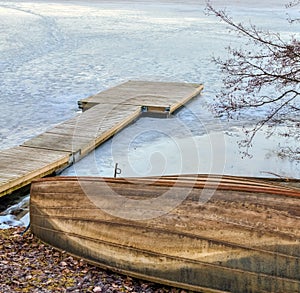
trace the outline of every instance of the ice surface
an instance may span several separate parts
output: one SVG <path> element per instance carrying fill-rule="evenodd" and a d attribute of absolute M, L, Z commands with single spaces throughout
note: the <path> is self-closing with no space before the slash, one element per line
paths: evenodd
<path fill-rule="evenodd" d="M 227 130 L 220 131 L 222 122 L 217 128 L 219 130 L 212 130 L 211 124 L 206 125 L 203 120 L 202 130 L 197 133 L 193 133 L 176 118 L 171 119 L 167 122 L 159 122 L 151 118 L 143 118 L 133 125 L 125 129 L 73 166 L 64 171 L 61 175 L 86 176 L 102 176 L 113 177 L 116 162 L 121 170 L 121 177 L 133 177 L 178 174 L 193 174 L 197 173 L 212 174 L 224 174 L 240 176 L 267 177 L 299 178 L 300 170 L 300 165 L 289 159 L 277 155 L 279 143 L 282 146 L 291 146 L 296 147 L 297 143 L 291 138 L 282 138 L 276 131 L 270 138 L 266 138 L 264 131 L 258 133 L 254 140 L 253 146 L 250 151 L 250 156 L 243 156 L 237 144 L 243 136 L 241 128 L 231 125 Z M 183 131 L 177 131 L 178 126 L 183 126 Z"/>
<path fill-rule="evenodd" d="M 211 61 L 211 55 L 226 56 L 224 48 L 227 44 L 238 45 L 240 40 L 227 33 L 226 27 L 213 17 L 209 17 L 204 14 L 204 1 L 102 1 L 0 1 L 0 87 L 1 91 L 0 134 L 0 149 L 15 146 L 58 123 L 72 117 L 77 110 L 77 101 L 83 98 L 129 79 L 146 79 L 150 80 L 200 82 L 204 83 L 205 90 L 201 98 L 195 101 L 176 115 L 177 122 L 184 125 L 185 133 L 178 133 L 180 139 L 203 136 L 208 132 L 217 132 L 234 126 L 240 127 L 249 122 L 240 121 L 233 125 L 228 126 L 224 120 L 220 122 L 209 115 L 207 105 L 219 90 L 221 85 L 220 73 Z M 220 7 L 225 4 L 230 12 L 239 20 L 249 21 L 265 28 L 274 29 L 284 34 L 292 33 L 299 34 L 295 27 L 287 23 L 282 1 L 219 1 L 212 1 Z M 150 132 L 137 136 L 130 146 L 129 152 L 132 160 L 145 152 L 148 138 L 154 150 L 159 148 L 168 141 L 166 137 L 166 128 L 173 128 L 170 122 L 157 123 L 150 119 L 144 119 L 137 123 L 132 133 L 153 127 L 164 134 L 155 143 Z M 113 167 L 115 160 L 121 161 L 122 152 L 117 148 L 116 138 L 97 151 L 97 160 L 101 167 L 100 170 L 89 170 L 89 166 L 83 162 L 78 163 L 84 174 L 108 174 Z M 138 170 L 144 175 L 152 168 L 149 159 L 147 170 Z M 146 146 L 144 150 L 139 149 L 134 152 L 134 144 Z M 251 113 L 251 117 L 264 115 L 263 111 Z M 178 132 L 178 128 L 173 131 L 169 143 L 174 140 L 173 133 Z M 171 155 L 164 160 L 176 160 Z M 117 138 L 118 144 L 122 145 L 122 139 Z M 114 153 L 112 158 L 111 145 Z M 173 151 L 178 152 L 175 147 Z"/>

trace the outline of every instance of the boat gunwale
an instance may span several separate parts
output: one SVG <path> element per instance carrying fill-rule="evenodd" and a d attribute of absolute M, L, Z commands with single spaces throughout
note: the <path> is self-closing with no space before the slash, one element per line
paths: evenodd
<path fill-rule="evenodd" d="M 165 176 L 157 177 L 126 177 L 115 178 L 109 177 L 77 176 L 70 176 L 50 177 L 38 179 L 32 182 L 33 185 L 44 182 L 80 182 L 95 182 L 111 184 L 126 184 L 130 185 L 139 184 L 146 184 L 150 186 L 159 186 L 177 188 L 208 189 L 240 191 L 242 192 L 261 193 L 279 195 L 289 197 L 293 197 L 300 198 L 300 187 L 280 185 L 277 181 L 272 180 L 271 183 L 265 179 L 247 179 L 250 177 L 244 177 L 226 176 L 225 178 L 221 176 L 202 175 L 198 175 L 181 175 L 169 177 Z"/>
<path fill-rule="evenodd" d="M 239 180 L 252 183 L 261 183 L 265 182 L 267 183 L 272 182 L 276 183 L 277 182 L 293 182 L 300 183 L 300 178 L 277 178 L 261 177 L 239 176 L 228 175 L 208 174 L 183 174 L 179 175 L 167 175 L 159 176 L 137 177 L 121 177 L 113 178 L 115 177 L 89 176 L 55 176 L 40 178 L 35 179 L 33 182 L 46 181 L 76 181 L 80 180 L 93 181 L 97 181 L 101 179 L 104 181 L 109 181 L 113 180 L 117 183 L 118 180 L 133 180 L 150 179 L 154 180 L 155 179 L 159 180 L 160 179 L 175 179 L 179 178 L 184 179 L 213 179 L 220 180 L 224 179 L 233 180 Z"/>

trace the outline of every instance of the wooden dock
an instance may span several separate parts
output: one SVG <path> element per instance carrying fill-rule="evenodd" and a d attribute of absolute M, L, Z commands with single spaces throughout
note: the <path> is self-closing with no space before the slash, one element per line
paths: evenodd
<path fill-rule="evenodd" d="M 129 81 L 122 84 L 80 101 L 78 103 L 83 112 L 72 118 L 25 142 L 21 145 L 13 148 L 0 151 L 0 197 L 10 194 L 31 183 L 33 179 L 44 177 L 51 174 L 56 173 L 77 161 L 135 120 L 144 112 L 151 112 L 168 114 L 172 113 L 196 96 L 202 91 L 204 85 L 198 84 L 161 82 Z"/>

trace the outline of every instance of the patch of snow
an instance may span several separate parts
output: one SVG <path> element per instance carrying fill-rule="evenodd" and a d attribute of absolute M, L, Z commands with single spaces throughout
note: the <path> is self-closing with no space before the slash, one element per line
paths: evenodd
<path fill-rule="evenodd" d="M 21 227 L 25 226 L 23 222 L 17 219 L 17 217 L 13 215 L 6 215 L 4 216 L 0 216 L 0 229 L 8 229 L 12 227 Z"/>

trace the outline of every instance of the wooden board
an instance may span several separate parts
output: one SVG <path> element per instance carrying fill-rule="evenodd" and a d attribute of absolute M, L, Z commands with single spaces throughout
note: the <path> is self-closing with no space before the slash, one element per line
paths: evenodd
<path fill-rule="evenodd" d="M 203 88 L 203 85 L 199 84 L 172 82 L 129 81 L 85 99 L 80 100 L 79 104 L 82 109 L 86 110 L 98 104 L 130 105 L 163 108 L 170 108 L 172 113 L 174 111 L 191 99 L 199 94 Z"/>
<path fill-rule="evenodd" d="M 29 184 L 32 180 L 52 174 L 54 171 L 69 165 L 69 153 L 46 150 L 34 149 L 20 146 L 9 149 L 0 151 L 0 196 L 3 196 Z"/>
<path fill-rule="evenodd" d="M 133 106 L 125 106 L 121 108 L 117 108 L 111 105 L 97 105 L 97 106 L 67 121 L 62 123 L 57 126 L 34 138 L 25 142 L 23 146 L 34 148 L 45 149 L 60 151 L 66 151 L 70 153 L 80 153 L 81 155 L 85 154 L 95 148 L 101 143 L 106 140 L 132 122 L 139 116 L 141 111 L 139 107 Z"/>

